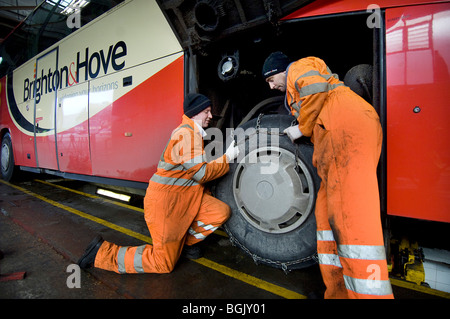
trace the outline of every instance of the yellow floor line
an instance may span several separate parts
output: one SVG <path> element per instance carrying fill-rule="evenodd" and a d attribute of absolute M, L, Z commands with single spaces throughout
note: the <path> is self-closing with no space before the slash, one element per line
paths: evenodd
<path fill-rule="evenodd" d="M 390 278 L 390 280 L 391 284 L 400 287 L 408 289 L 417 291 L 423 293 L 440 297 L 448 299 L 450 299 L 450 293 L 449 293 L 442 291 L 437 290 L 423 286 L 418 285 L 418 284 L 405 281 L 393 278 Z"/>
<path fill-rule="evenodd" d="M 450 299 L 450 293 L 443 292 L 441 291 L 411 283 L 393 278 L 390 279 L 392 285 L 401 287 L 440 297 Z M 106 199 L 102 197 L 86 193 L 79 191 L 55 184 L 37 179 L 35 181 L 67 191 L 81 195 L 87 197 L 95 199 L 100 199 L 111 204 L 119 206 L 133 210 L 143 213 L 144 211 L 143 209 L 129 205 L 119 202 Z M 229 236 L 223 231 L 218 229 L 214 233 L 221 236 L 225 237 Z M 219 269 L 223 269 L 224 266 L 219 265 L 216 267 L 211 264 L 207 267 L 216 269 L 218 271 L 223 272 Z M 230 269 L 231 270 L 226 272 L 228 273 L 222 272 L 234 278 L 234 270 Z M 287 295 L 294 292 L 288 291 Z M 295 298 L 301 298 L 296 296 Z M 243 281 L 245 280 L 239 279 Z M 305 296 L 299 295 L 303 297 Z"/>
<path fill-rule="evenodd" d="M 193 261 L 209 268 L 217 271 L 230 277 L 234 278 L 251 285 L 288 299 L 305 299 L 306 296 L 273 284 L 230 268 L 219 264 L 205 258 L 201 258 Z M 7 185 L 45 202 L 79 216 L 95 222 L 130 236 L 151 244 L 152 242 L 151 238 L 149 237 L 122 227 L 80 211 L 57 202 L 23 188 L 2 180 L 0 180 L 3 184 Z"/>
<path fill-rule="evenodd" d="M 107 221 L 88 214 L 80 211 L 47 198 L 42 196 L 23 188 L 4 181 L 0 179 L 0 181 L 4 184 L 12 187 L 29 195 L 39 199 L 52 205 L 84 218 L 88 219 L 95 222 L 110 228 L 126 234 L 130 236 L 141 240 L 145 242 L 152 243 L 152 239 L 149 237 L 125 228 L 114 224 Z"/>
<path fill-rule="evenodd" d="M 72 189 L 62 186 L 44 181 L 37 179 L 34 180 L 37 182 L 42 183 L 46 185 L 52 186 L 60 189 L 74 193 L 87 197 L 94 199 L 100 199 L 106 202 L 132 210 L 142 213 L 145 211 L 141 208 L 137 207 L 123 203 L 107 199 L 103 197 L 98 196 L 86 193 Z"/>
<path fill-rule="evenodd" d="M 298 293 L 270 283 L 257 278 L 250 275 L 246 274 L 240 272 L 225 266 L 204 258 L 200 258 L 193 261 L 222 273 L 228 276 L 244 282 L 251 285 L 256 287 L 270 292 L 279 296 L 283 297 L 287 299 L 306 299 L 307 297 Z"/>
<path fill-rule="evenodd" d="M 119 202 L 107 199 L 106 198 L 90 194 L 76 190 L 72 189 L 59 185 L 37 179 L 35 179 L 35 181 L 41 183 L 67 191 L 93 199 L 99 199 L 111 204 L 115 205 L 136 211 L 144 214 L 144 209 L 140 208 L 134 206 Z M 225 232 L 219 229 L 218 229 L 214 231 L 214 233 L 223 237 L 230 237 Z"/>

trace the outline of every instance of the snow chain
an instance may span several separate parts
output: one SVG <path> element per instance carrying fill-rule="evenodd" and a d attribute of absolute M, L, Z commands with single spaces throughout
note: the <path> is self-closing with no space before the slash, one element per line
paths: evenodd
<path fill-rule="evenodd" d="M 228 228 L 226 224 L 223 224 L 224 227 L 229 236 L 229 239 L 233 246 L 237 246 L 241 249 L 252 258 L 256 265 L 260 263 L 271 265 L 273 265 L 283 270 L 286 275 L 292 270 L 292 265 L 300 264 L 308 261 L 313 260 L 318 264 L 318 258 L 317 253 L 307 257 L 292 261 L 286 262 L 282 262 L 260 257 L 260 256 L 250 252 L 245 246 L 236 239 Z M 296 147 L 295 152 L 295 169 L 298 173 L 299 167 L 298 163 L 299 159 L 299 145 L 294 143 Z M 255 128 L 256 130 L 255 134 L 259 134 L 262 117 L 265 115 L 261 112 L 257 119 Z M 276 134 L 269 131 L 264 134 L 271 135 L 276 135 L 283 136 L 287 134 L 283 132 Z M 297 122 L 296 118 L 292 122 L 291 126 L 295 125 Z M 244 143 L 250 138 L 250 136 L 246 136 Z"/>
<path fill-rule="evenodd" d="M 258 265 L 261 263 L 268 265 L 276 266 L 277 268 L 281 268 L 287 275 L 292 269 L 292 265 L 300 264 L 308 261 L 313 260 L 318 264 L 318 257 L 316 252 L 313 255 L 292 261 L 286 262 L 282 262 L 269 259 L 261 257 L 255 254 L 250 252 L 243 244 L 239 242 L 239 240 L 235 238 L 228 228 L 226 224 L 223 224 L 224 228 L 229 236 L 229 239 L 232 245 L 241 249 L 252 258 L 255 264 Z"/>
<path fill-rule="evenodd" d="M 248 135 L 246 135 L 244 141 L 241 142 L 236 145 L 245 144 L 252 136 L 257 135 L 261 132 L 260 131 L 261 120 L 264 115 L 263 113 L 260 113 L 257 119 L 255 129 L 255 133 Z M 274 133 L 269 131 L 265 132 L 264 133 L 264 134 L 269 135 L 274 135 L 283 136 L 287 134 L 283 132 L 278 133 Z M 232 133 L 232 137 L 234 137 L 234 133 Z"/>

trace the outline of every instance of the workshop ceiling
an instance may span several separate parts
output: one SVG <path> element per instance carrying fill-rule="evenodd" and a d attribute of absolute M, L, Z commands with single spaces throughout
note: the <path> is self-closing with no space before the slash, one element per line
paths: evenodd
<path fill-rule="evenodd" d="M 0 0 L 0 44 L 6 36 L 38 6 L 45 0 Z"/>

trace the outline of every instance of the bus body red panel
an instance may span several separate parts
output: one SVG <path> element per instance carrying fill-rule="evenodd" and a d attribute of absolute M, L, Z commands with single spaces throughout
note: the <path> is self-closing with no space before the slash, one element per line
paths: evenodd
<path fill-rule="evenodd" d="M 450 131 L 448 123 L 450 112 L 448 105 L 450 98 L 450 3 L 386 9 L 387 115 L 387 135 L 385 140 L 387 144 L 387 194 L 388 214 L 435 221 L 450 222 Z"/>
<path fill-rule="evenodd" d="M 450 3 L 442 1 L 387 0 L 374 3 L 381 8 L 386 8 L 386 26 L 387 122 L 387 134 L 384 140 L 387 146 L 387 209 L 389 215 L 444 222 L 450 222 L 450 169 L 447 165 L 450 161 L 450 131 L 447 122 L 450 112 L 447 106 L 450 99 Z M 289 15 L 284 20 L 296 19 L 349 12 L 366 11 L 373 1 L 339 1 L 317 0 Z"/>
<path fill-rule="evenodd" d="M 345 13 L 359 11 L 366 11 L 370 5 L 375 5 L 381 8 L 398 7 L 408 5 L 416 5 L 434 2 L 438 2 L 440 1 L 395 0 L 382 0 L 378 1 L 368 0 L 342 0 L 338 1 L 322 0 L 316 0 L 285 17 L 283 20 L 287 20 L 332 14 Z"/>
<path fill-rule="evenodd" d="M 112 104 L 90 119 L 90 131 L 92 162 L 92 171 L 94 175 L 99 176 L 132 180 L 136 181 L 147 182 L 155 171 L 161 155 L 173 129 L 181 122 L 183 112 L 182 108 L 183 100 L 183 73 L 184 61 L 182 56 Z"/>

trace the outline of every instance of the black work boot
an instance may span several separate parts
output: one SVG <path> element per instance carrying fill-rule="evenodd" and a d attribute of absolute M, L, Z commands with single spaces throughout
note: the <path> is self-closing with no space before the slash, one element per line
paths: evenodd
<path fill-rule="evenodd" d="M 97 235 L 91 242 L 87 247 L 83 255 L 80 259 L 79 259 L 77 264 L 83 269 L 91 268 L 94 264 L 97 253 L 104 240 L 100 235 Z"/>
<path fill-rule="evenodd" d="M 182 256 L 191 259 L 198 259 L 202 257 L 203 255 L 203 253 L 200 247 L 196 246 L 197 245 L 191 246 L 185 245 L 182 251 Z"/>

